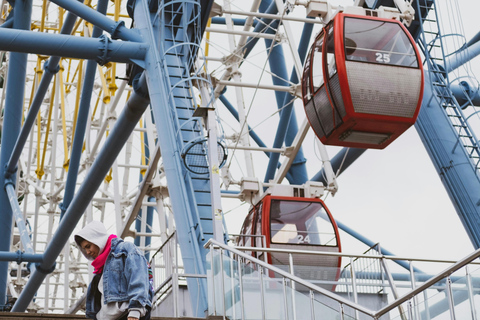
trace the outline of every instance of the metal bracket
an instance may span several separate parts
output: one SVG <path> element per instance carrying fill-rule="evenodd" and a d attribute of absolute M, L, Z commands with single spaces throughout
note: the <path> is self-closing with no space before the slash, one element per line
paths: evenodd
<path fill-rule="evenodd" d="M 105 34 L 104 34 L 99 37 L 100 42 L 105 44 L 104 45 L 103 48 L 99 48 L 101 49 L 99 50 L 103 52 L 103 55 L 97 57 L 97 63 L 102 66 L 109 62 L 110 57 L 109 56 L 109 42 L 110 44 L 112 40 L 108 38 Z"/>
<path fill-rule="evenodd" d="M 16 165 L 13 169 L 14 170 L 8 170 L 8 163 L 7 165 L 6 163 L 4 172 L 5 182 L 5 186 L 8 182 L 8 180 L 11 180 L 12 175 L 13 175 L 17 172 L 18 168 Z M 14 183 L 12 182 L 11 182 L 12 184 Z"/>
<path fill-rule="evenodd" d="M 119 37 L 117 35 L 119 31 L 120 28 L 125 26 L 125 25 L 124 21 L 118 21 L 112 28 L 110 33 L 113 40 L 114 39 L 119 39 Z"/>
<path fill-rule="evenodd" d="M 58 64 L 55 65 L 57 66 L 53 69 L 49 68 L 49 62 L 51 62 L 52 61 L 49 60 L 45 61 L 44 66 L 44 70 L 52 74 L 57 74 L 60 69 L 60 65 Z"/>
<path fill-rule="evenodd" d="M 51 266 L 52 267 L 48 269 L 44 269 L 40 266 L 41 264 L 39 263 L 35 264 L 36 270 L 41 273 L 46 275 L 51 273 L 55 270 L 56 266 L 56 262 L 53 262 L 55 263 Z"/>

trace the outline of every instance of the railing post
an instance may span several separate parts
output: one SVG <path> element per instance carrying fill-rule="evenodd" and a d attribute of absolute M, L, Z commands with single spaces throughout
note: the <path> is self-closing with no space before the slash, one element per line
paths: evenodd
<path fill-rule="evenodd" d="M 472 281 L 468 266 L 465 266 L 468 293 L 470 305 L 472 316 L 472 320 L 477 320 L 477 315 L 474 302 L 474 297 Z"/>
<path fill-rule="evenodd" d="M 412 300 L 409 300 L 407 305 L 408 307 L 408 318 L 409 320 L 413 320 L 414 319 L 413 315 L 413 311 Z"/>
<path fill-rule="evenodd" d="M 412 261 L 411 263 L 410 261 L 410 266 L 409 270 L 410 270 L 411 283 L 412 289 L 415 289 L 416 287 L 416 282 L 414 270 Z M 421 320 L 419 309 L 418 301 L 418 297 L 416 295 L 413 299 L 414 303 L 415 315 L 416 319 Z"/>
<path fill-rule="evenodd" d="M 243 264 L 242 259 L 241 257 L 237 256 L 238 264 L 239 283 L 240 289 L 240 299 L 241 315 L 241 319 L 245 319 L 245 315 L 243 293 L 243 283 L 242 268 Z"/>
<path fill-rule="evenodd" d="M 386 263 L 386 259 L 383 257 L 382 256 L 381 261 L 382 265 L 387 276 L 394 298 L 397 299 L 399 298 L 398 292 L 394 281 L 391 273 Z M 406 320 L 405 315 L 405 313 L 402 306 L 400 304 L 398 307 L 401 319 L 404 320 Z"/>
<path fill-rule="evenodd" d="M 179 312 L 178 311 L 178 273 L 173 273 L 175 274 L 172 274 L 173 289 L 173 293 L 174 315 L 176 317 L 178 317 Z"/>
<path fill-rule="evenodd" d="M 425 314 L 426 320 L 431 320 L 431 318 L 430 313 L 428 300 L 429 298 L 425 289 L 423 292 L 424 298 Z"/>
<path fill-rule="evenodd" d="M 340 320 L 344 320 L 345 319 L 344 316 L 344 308 L 342 303 L 338 304 L 340 305 Z"/>
<path fill-rule="evenodd" d="M 456 320 L 455 313 L 455 304 L 453 298 L 452 286 L 452 282 L 450 277 L 449 275 L 446 279 L 447 291 L 447 297 L 449 305 L 450 315 L 450 319 L 452 320 Z"/>
<path fill-rule="evenodd" d="M 214 312 L 215 317 L 217 314 L 216 306 L 215 289 L 215 279 L 214 281 L 215 275 L 215 269 L 214 265 L 215 265 L 214 261 L 213 248 L 213 244 L 211 244 L 210 247 L 211 258 L 211 262 L 212 286 L 212 300 Z"/>
<path fill-rule="evenodd" d="M 236 306 L 235 308 L 236 302 L 235 290 L 234 265 L 234 259 L 231 259 L 230 264 L 230 276 L 231 282 L 232 300 L 232 319 L 235 319 L 236 313 Z M 224 317 L 226 316 L 225 314 Z"/>
<path fill-rule="evenodd" d="M 288 314 L 288 306 L 287 289 L 287 280 L 284 276 L 282 279 L 283 288 L 284 300 L 284 304 L 285 320 L 287 320 L 289 319 Z"/>
<path fill-rule="evenodd" d="M 310 301 L 311 315 L 311 319 L 314 320 L 315 320 L 314 302 L 314 294 L 312 290 L 310 290 Z"/>
<path fill-rule="evenodd" d="M 266 315 L 265 302 L 264 298 L 265 298 L 264 286 L 264 282 L 263 275 L 264 270 L 262 266 L 259 266 L 260 287 L 261 289 L 261 306 L 262 316 L 262 320 L 266 320 Z"/>
<path fill-rule="evenodd" d="M 354 302 L 357 303 L 358 303 L 358 297 L 356 283 L 356 277 L 354 265 L 354 260 L 352 257 L 350 260 L 350 265 L 352 281 L 352 287 L 354 298 Z M 355 310 L 355 318 L 357 319 L 359 318 L 359 314 L 357 310 Z"/>
<path fill-rule="evenodd" d="M 264 235 L 262 235 L 262 239 L 263 247 L 265 248 L 267 247 L 266 240 L 266 236 Z M 268 252 L 264 252 L 264 260 L 267 264 L 268 262 L 268 256 L 267 258 Z"/>
<path fill-rule="evenodd" d="M 296 286 L 294 281 L 291 281 L 292 295 L 292 303 L 293 319 L 296 320 L 296 297 L 295 299 Z M 291 253 L 289 253 L 289 264 L 290 272 L 293 276 L 294 275 L 293 258 Z"/>
<path fill-rule="evenodd" d="M 225 304 L 225 281 L 224 276 L 223 257 L 223 250 L 224 249 L 220 248 L 220 262 L 219 260 L 220 266 L 221 285 L 222 295 L 222 314 L 225 318 L 226 311 Z"/>

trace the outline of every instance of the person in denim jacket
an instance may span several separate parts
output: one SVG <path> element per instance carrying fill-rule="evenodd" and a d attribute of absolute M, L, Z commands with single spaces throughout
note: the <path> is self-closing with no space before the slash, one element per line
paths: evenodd
<path fill-rule="evenodd" d="M 150 320 L 150 311 L 152 306 L 153 290 L 150 279 L 149 265 L 144 256 L 134 244 L 123 240 L 113 234 L 109 235 L 104 225 L 98 221 L 93 221 L 74 236 L 76 242 L 84 256 L 91 261 L 95 275 L 88 288 L 86 302 L 86 316 L 91 319 L 106 320 L 139 320 Z"/>

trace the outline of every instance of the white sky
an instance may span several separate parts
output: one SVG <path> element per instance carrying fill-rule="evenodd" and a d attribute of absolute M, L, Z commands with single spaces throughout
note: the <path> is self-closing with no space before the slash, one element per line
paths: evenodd
<path fill-rule="evenodd" d="M 385 248 L 400 256 L 451 259 L 460 259 L 473 251 L 473 247 L 426 152 L 414 127 L 412 127 L 398 139 L 384 150 L 369 150 L 338 178 L 339 190 L 335 197 L 328 196 L 325 202 L 336 219 L 373 241 L 378 242 Z M 450 1 L 450 4 L 459 4 L 467 41 L 480 30 L 473 10 L 474 0 Z M 229 233 L 238 233 L 247 209 L 245 205 L 240 209 L 226 214 Z M 313 139 L 307 137 L 303 150 L 308 161 L 309 178 L 318 171 L 320 162 L 313 153 Z M 343 251 L 349 253 L 360 253 L 366 248 L 359 245 L 348 236 L 342 234 Z M 331 159 L 340 148 L 328 147 Z M 299 119 L 303 108 L 296 106 Z M 224 207 L 224 211 L 227 212 L 232 208 Z M 352 3 L 352 1 L 343 1 L 343 3 Z M 450 0 L 439 0 L 438 3 Z M 263 173 L 259 176 L 263 181 Z"/>

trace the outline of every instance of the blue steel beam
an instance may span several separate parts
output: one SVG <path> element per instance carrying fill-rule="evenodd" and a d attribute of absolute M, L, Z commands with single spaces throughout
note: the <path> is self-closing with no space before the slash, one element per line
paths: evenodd
<path fill-rule="evenodd" d="M 138 60 L 143 60 L 148 47 L 148 43 L 117 41 L 102 37 L 97 39 L 91 38 L 28 31 L 12 29 L 6 29 L 0 28 L 0 50 L 5 51 L 37 54 L 53 56 L 57 56 L 60 54 L 65 57 L 94 60 L 100 63 L 113 62 L 120 62 L 127 63 Z"/>
<path fill-rule="evenodd" d="M 179 119 L 173 118 L 175 103 L 173 96 L 169 95 L 170 86 L 168 78 L 168 69 L 164 51 L 165 47 L 161 44 L 157 44 L 156 40 L 166 36 L 169 31 L 162 21 L 153 29 L 147 0 L 136 0 L 134 15 L 136 26 L 144 38 L 151 46 L 145 58 L 145 67 L 151 103 L 158 135 L 158 142 L 161 149 L 165 173 L 177 229 L 178 240 L 181 250 L 186 273 L 206 275 L 206 251 L 201 244 L 205 239 L 197 237 L 201 226 L 196 220 L 192 206 L 193 198 L 191 185 L 187 186 L 183 176 L 185 170 L 180 158 L 179 139 L 179 132 L 174 128 Z M 189 278 L 188 283 L 189 294 L 191 299 L 193 313 L 197 316 L 204 316 L 208 308 L 207 285 L 203 278 L 198 280 Z M 198 5 L 193 1 L 178 1 L 178 11 L 179 20 L 184 13 L 181 9 L 188 10 L 189 6 Z M 176 35 L 168 34 L 177 37 L 172 41 L 180 41 L 182 45 L 186 44 L 178 39 L 185 35 L 181 32 L 187 32 L 185 25 Z M 165 19 L 162 15 L 159 20 Z M 177 47 L 179 51 L 183 47 Z"/>
<path fill-rule="evenodd" d="M 223 94 L 219 95 L 219 99 L 227 109 L 235 118 L 238 122 L 239 121 L 239 117 L 238 112 Z M 249 126 L 248 127 L 248 131 L 250 136 L 259 147 L 267 148 L 267 147 L 253 129 Z M 270 152 L 265 152 L 268 158 L 270 156 Z"/>
<path fill-rule="evenodd" d="M 145 214 L 143 209 L 139 209 L 137 217 L 135 221 L 135 228 L 136 232 L 142 232 L 142 228 L 141 228 L 143 217 L 146 214 L 146 225 L 145 232 L 151 234 L 152 232 L 153 219 L 154 207 L 148 206 Z M 150 160 L 150 153 L 147 132 L 143 133 L 144 137 L 144 143 L 143 147 L 146 164 L 148 167 Z M 140 246 L 141 242 L 141 236 L 136 236 L 134 240 L 134 245 Z M 151 243 L 151 237 L 145 237 L 145 247 L 148 247 Z M 156 202 L 156 198 L 151 196 L 148 197 L 148 202 Z M 150 251 L 145 250 L 145 256 L 148 262 L 150 255 Z M 144 178 L 144 174 L 140 173 L 139 182 L 140 184 Z"/>
<path fill-rule="evenodd" d="M 275 93 L 278 109 L 282 110 L 280 113 L 280 118 L 273 147 L 278 148 L 282 147 L 286 136 L 289 136 L 289 140 L 293 141 L 298 131 L 297 123 L 295 113 L 293 109 L 293 100 L 286 98 L 289 96 L 284 92 L 275 91 Z M 273 40 L 265 39 L 265 43 L 268 53 L 268 58 L 270 69 L 273 74 L 272 81 L 274 85 L 287 86 L 290 84 L 285 79 L 289 78 L 286 69 L 285 59 L 282 46 L 274 45 Z M 289 170 L 293 179 L 288 181 L 292 184 L 303 184 L 308 178 L 304 159 L 302 149 L 300 148 L 295 158 L 294 163 Z M 276 169 L 278 164 L 279 154 L 272 154 L 270 158 L 265 176 L 264 181 L 267 182 L 274 178 Z M 278 11 L 275 2 L 270 0 L 263 0 L 259 9 L 260 12 L 277 13 Z M 279 20 L 267 23 L 272 27 L 267 29 L 265 33 L 272 33 L 279 27 Z M 299 48 L 302 52 L 307 45 L 308 47 L 308 39 L 302 36 L 302 44 Z M 306 37 L 311 30 L 306 23 L 303 30 Z M 290 101 L 286 105 L 285 101 Z"/>
<path fill-rule="evenodd" d="M 0 261 L 4 261 L 8 262 L 13 261 L 17 262 L 19 264 L 23 262 L 27 262 L 40 263 L 43 261 L 43 254 L 34 254 L 26 253 L 19 251 L 15 252 L 0 252 Z"/>
<path fill-rule="evenodd" d="M 44 67 L 45 72 L 41 80 L 31 104 L 29 112 L 25 120 L 21 131 L 7 165 L 6 172 L 6 178 L 7 178 L 16 171 L 16 166 L 31 130 L 34 124 L 40 108 L 42 104 L 50 83 L 54 75 L 58 72 L 60 57 L 54 56 L 45 62 Z M 68 13 L 61 30 L 61 34 L 69 34 L 73 28 L 77 18 L 73 13 Z"/>
<path fill-rule="evenodd" d="M 11 10 L 8 15 L 5 21 L 0 27 L 1 28 L 9 28 L 13 27 L 13 24 L 14 10 Z"/>
<path fill-rule="evenodd" d="M 50 0 L 54 3 L 70 12 L 74 13 L 79 17 L 89 22 L 107 32 L 110 33 L 113 39 L 119 39 L 133 41 L 141 41 L 141 38 L 137 32 L 124 26 L 124 22 L 120 21 L 116 22 L 116 21 L 110 19 L 104 15 L 89 7 L 80 2 L 73 0 Z"/>
<path fill-rule="evenodd" d="M 253 31 L 254 33 L 265 32 L 268 30 L 271 30 L 271 26 L 269 26 L 273 23 L 273 19 L 262 18 L 255 26 Z M 244 50 L 243 48 L 244 57 L 247 57 L 255 46 L 260 38 L 258 37 L 251 37 L 247 40 Z M 269 1 L 269 4 L 267 9 L 263 12 L 261 13 L 272 14 L 277 14 L 278 12 L 277 6 L 276 6 L 275 2 Z"/>
<path fill-rule="evenodd" d="M 458 142 L 458 137 L 441 106 L 437 102 L 432 92 L 432 87 L 427 76 L 425 80 L 423 103 L 417 120 L 415 126 L 423 143 L 450 198 L 459 216 L 461 221 L 475 248 L 480 248 L 480 211 L 478 190 L 480 190 L 480 179 L 472 167 L 470 159 L 463 148 Z"/>
<path fill-rule="evenodd" d="M 85 77 L 83 83 L 79 108 L 73 141 L 67 176 L 63 201 L 60 206 L 61 212 L 60 219 L 62 219 L 74 195 L 83 147 L 85 135 L 89 114 L 91 100 L 97 67 L 97 63 L 92 60 L 88 60 L 85 73 Z M 105 15 L 108 7 L 108 0 L 99 0 L 97 4 L 97 10 L 100 14 Z M 92 38 L 97 38 L 101 36 L 102 31 L 99 27 L 95 26 L 92 33 Z"/>
<path fill-rule="evenodd" d="M 480 42 L 475 42 L 467 48 L 457 52 L 448 58 L 445 62 L 445 69 L 447 73 L 449 73 L 455 70 L 461 66 L 470 61 L 476 57 L 480 54 Z"/>
<path fill-rule="evenodd" d="M 24 98 L 24 92 L 26 77 L 27 54 L 23 53 L 11 53 L 10 58 L 7 78 L 3 125 L 1 138 L 0 159 L 0 168 L 3 171 L 10 157 L 12 151 L 20 131 L 21 126 Z M 0 217 L 0 252 L 6 252 L 10 251 L 12 228 L 12 210 L 9 204 L 8 196 L 4 188 L 6 181 L 4 171 L 0 175 Z M 32 0 L 16 0 L 14 4 L 14 22 L 13 27 L 16 29 L 29 30 L 31 21 L 32 4 Z M 0 307 L 6 306 L 7 296 L 7 286 L 8 262 L 0 262 Z M 16 180 L 16 174 L 12 174 L 10 179 L 14 184 Z M 1 29 L 0 31 L 10 31 L 7 29 Z"/>
<path fill-rule="evenodd" d="M 480 32 L 479 32 L 465 45 L 468 47 L 476 43 L 480 40 Z"/>
<path fill-rule="evenodd" d="M 371 248 L 377 246 L 378 243 L 376 243 L 362 235 L 336 219 L 335 218 L 336 225 L 337 223 L 338 228 L 349 234 L 356 239 L 360 241 Z M 406 261 L 398 260 L 394 260 L 395 263 L 401 266 L 407 270 L 410 270 L 410 266 L 408 262 Z M 384 248 L 380 247 L 380 252 L 378 252 L 382 255 L 391 256 L 395 256 L 392 252 Z M 417 268 L 413 268 L 414 271 L 418 273 L 424 273 Z"/>
<path fill-rule="evenodd" d="M 19 232 L 21 242 L 25 252 L 28 254 L 33 254 L 34 250 L 31 241 L 22 212 L 19 205 L 16 193 L 14 183 L 10 180 L 6 181 L 5 189 L 8 196 L 11 209 L 15 217 L 15 221 Z"/>
<path fill-rule="evenodd" d="M 480 91 L 478 86 L 474 87 L 466 81 L 462 81 L 457 84 L 451 84 L 450 89 L 452 93 L 457 101 L 462 107 L 462 109 L 467 107 L 471 105 L 476 106 L 480 106 Z"/>
<path fill-rule="evenodd" d="M 222 93 L 219 97 L 220 100 L 235 118 L 238 122 L 239 118 L 238 112 L 223 94 Z M 259 147 L 267 148 L 267 147 L 263 142 L 259 136 L 255 133 L 255 131 L 248 126 L 249 134 L 250 136 Z M 293 178 L 290 172 L 289 173 L 288 171 L 286 176 L 289 181 L 294 179 Z M 264 152 L 268 158 L 273 154 L 269 152 Z M 277 168 L 281 167 L 281 163 L 277 163 Z"/>
<path fill-rule="evenodd" d="M 75 228 L 110 168 L 134 129 L 148 105 L 149 102 L 144 76 L 136 83 L 134 83 L 134 91 L 131 96 L 119 117 L 107 139 L 104 146 L 95 159 L 84 181 L 78 190 L 59 225 L 57 230 L 47 246 L 43 255 L 44 257 L 43 261 L 37 265 L 35 270 L 12 308 L 12 312 L 24 312 L 48 273 L 52 272 L 55 267 L 55 262 Z"/>
<path fill-rule="evenodd" d="M 352 148 L 343 148 L 331 159 L 331 163 L 333 171 L 337 177 L 345 170 L 368 149 Z M 327 183 L 325 174 L 324 169 L 321 169 L 316 175 L 310 179 L 313 181 L 322 182 L 325 186 Z"/>
<path fill-rule="evenodd" d="M 291 94 L 285 93 L 284 95 L 283 108 L 278 126 L 276 135 L 273 146 L 274 148 L 282 146 L 284 142 L 288 147 L 292 144 L 298 131 L 295 114 L 293 112 L 293 107 L 296 97 Z M 305 165 L 306 161 L 303 155 L 302 149 L 300 148 L 297 154 L 289 172 L 292 178 L 287 178 L 291 184 L 304 184 L 308 179 Z M 313 24 L 306 24 L 304 26 L 298 47 L 298 54 L 301 62 L 303 65 L 308 50 L 313 28 Z M 290 83 L 299 83 L 299 81 L 295 67 L 292 68 L 290 79 Z M 270 157 L 270 163 L 274 164 L 275 162 L 278 164 L 279 155 L 277 152 Z M 267 179 L 271 179 L 269 175 Z M 273 172 L 274 177 L 275 172 Z"/>
<path fill-rule="evenodd" d="M 211 19 L 211 23 L 214 24 L 221 24 L 225 25 L 226 23 L 226 19 L 221 17 L 212 17 Z M 246 19 L 236 18 L 232 18 L 233 24 L 237 26 L 244 26 L 245 24 Z"/>

